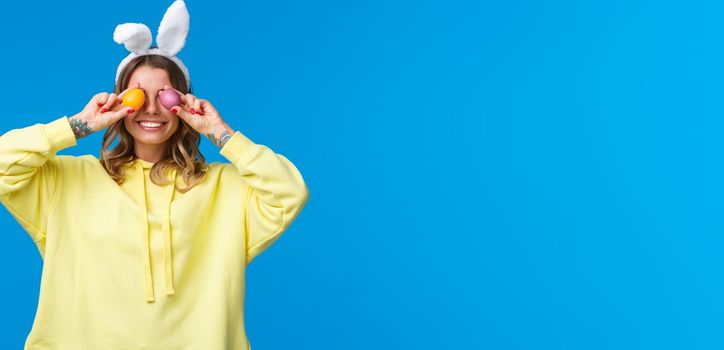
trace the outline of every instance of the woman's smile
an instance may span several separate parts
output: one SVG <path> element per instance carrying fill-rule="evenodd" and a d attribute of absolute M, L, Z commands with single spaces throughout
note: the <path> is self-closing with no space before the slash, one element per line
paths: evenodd
<path fill-rule="evenodd" d="M 143 121 L 138 121 L 140 122 L 136 122 L 140 127 L 142 129 L 146 131 L 158 131 L 162 129 L 168 123 L 166 122 L 165 122 Z"/>

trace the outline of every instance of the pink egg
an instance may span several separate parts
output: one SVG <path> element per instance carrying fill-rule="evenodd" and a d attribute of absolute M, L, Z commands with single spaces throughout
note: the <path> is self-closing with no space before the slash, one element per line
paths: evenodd
<path fill-rule="evenodd" d="M 179 106 L 181 104 L 181 100 L 179 94 L 175 90 L 171 89 L 166 89 L 161 92 L 159 96 L 161 104 L 168 110 L 175 106 Z"/>

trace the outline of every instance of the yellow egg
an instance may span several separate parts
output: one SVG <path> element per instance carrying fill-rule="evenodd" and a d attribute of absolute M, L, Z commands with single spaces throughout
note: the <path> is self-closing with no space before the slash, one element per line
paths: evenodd
<path fill-rule="evenodd" d="M 138 88 L 135 88 L 128 91 L 124 95 L 122 99 L 122 104 L 129 107 L 133 108 L 135 110 L 139 110 L 143 105 L 145 101 L 145 96 L 144 91 Z"/>

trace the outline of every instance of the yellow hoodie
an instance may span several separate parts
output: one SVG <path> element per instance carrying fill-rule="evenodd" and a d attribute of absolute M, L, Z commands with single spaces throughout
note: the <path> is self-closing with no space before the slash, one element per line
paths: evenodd
<path fill-rule="evenodd" d="M 203 180 L 187 193 L 176 192 L 171 185 L 159 186 L 150 181 L 149 173 L 152 163 L 138 159 L 126 164 L 126 181 L 120 186 L 111 178 L 94 155 L 73 156 L 55 155 L 58 151 L 78 144 L 66 116 L 51 122 L 8 131 L 0 137 L 0 201 L 33 239 L 44 261 L 35 320 L 25 344 L 25 350 L 181 349 L 225 350 L 250 349 L 244 326 L 245 266 L 278 239 L 295 219 L 308 201 L 309 191 L 300 173 L 288 159 L 263 145 L 254 143 L 238 130 L 219 152 L 231 163 L 213 162 Z M 170 173 L 179 187 L 185 186 L 181 174 Z"/>

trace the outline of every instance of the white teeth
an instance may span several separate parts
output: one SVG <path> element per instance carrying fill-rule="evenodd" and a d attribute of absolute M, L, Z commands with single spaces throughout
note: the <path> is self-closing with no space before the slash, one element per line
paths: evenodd
<path fill-rule="evenodd" d="M 163 124 L 161 123 L 144 122 L 140 122 L 140 126 L 141 125 L 145 127 L 153 128 L 155 127 L 159 127 Z"/>

